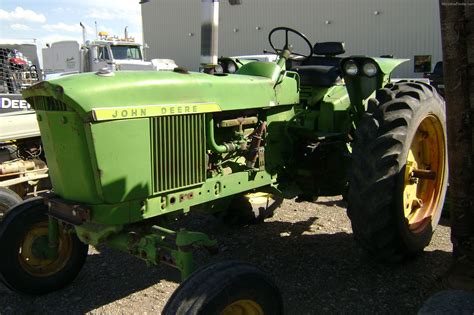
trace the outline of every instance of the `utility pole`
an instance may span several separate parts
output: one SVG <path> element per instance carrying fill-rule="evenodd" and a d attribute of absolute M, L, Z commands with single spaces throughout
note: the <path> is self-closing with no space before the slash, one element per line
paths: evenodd
<path fill-rule="evenodd" d="M 443 44 L 443 59 L 448 131 L 448 141 L 450 176 L 449 197 L 452 219 L 453 264 L 448 274 L 448 283 L 452 288 L 474 290 L 474 134 L 474 71 L 473 67 L 474 59 L 474 2 L 470 0 L 440 0 L 441 25 Z"/>

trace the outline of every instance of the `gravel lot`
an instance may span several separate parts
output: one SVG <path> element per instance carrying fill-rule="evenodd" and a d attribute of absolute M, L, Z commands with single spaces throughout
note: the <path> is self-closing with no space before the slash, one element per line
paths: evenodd
<path fill-rule="evenodd" d="M 217 256 L 210 256 L 204 252 L 197 255 L 199 265 L 226 259 L 238 259 L 256 263 L 271 274 L 282 291 L 287 314 L 354 313 L 396 313 L 415 314 L 425 299 L 441 287 L 441 277 L 449 265 L 452 251 L 447 223 L 442 221 L 435 234 L 432 243 L 421 257 L 402 266 L 384 266 L 374 263 L 357 246 L 353 240 L 350 223 L 345 213 L 345 206 L 339 197 L 322 198 L 315 203 L 297 203 L 287 200 L 273 218 L 262 225 L 228 229 L 212 217 L 197 216 L 189 223 L 193 229 L 205 231 L 218 239 L 221 251 Z M 91 249 L 85 267 L 74 283 L 64 290 L 41 297 L 24 297 L 11 292 L 0 284 L 0 314 L 44 313 L 159 313 L 177 285 L 179 273 L 167 266 L 147 267 L 145 263 L 128 255 L 105 248 Z"/>

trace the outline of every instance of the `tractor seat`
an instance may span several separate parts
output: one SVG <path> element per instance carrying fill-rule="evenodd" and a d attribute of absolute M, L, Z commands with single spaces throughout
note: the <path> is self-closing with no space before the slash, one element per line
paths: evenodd
<path fill-rule="evenodd" d="M 330 56 L 332 57 L 340 55 L 345 53 L 345 46 L 344 42 L 324 42 L 320 43 L 316 43 L 313 48 L 313 53 L 314 55 L 323 56 Z"/>
<path fill-rule="evenodd" d="M 344 43 L 340 42 L 325 42 L 321 43 L 315 43 L 313 50 L 313 56 L 302 62 L 302 64 L 291 69 L 300 75 L 301 85 L 306 85 L 324 87 L 329 87 L 341 81 L 340 74 L 340 62 L 342 58 L 335 56 L 345 53 Z"/>

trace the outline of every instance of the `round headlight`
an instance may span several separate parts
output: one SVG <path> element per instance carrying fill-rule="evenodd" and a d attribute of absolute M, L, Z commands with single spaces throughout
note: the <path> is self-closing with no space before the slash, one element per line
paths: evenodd
<path fill-rule="evenodd" d="M 232 74 L 236 72 L 237 71 L 237 67 L 236 66 L 233 62 L 229 61 L 229 63 L 227 65 L 227 69 L 228 73 L 231 73 Z"/>
<path fill-rule="evenodd" d="M 363 71 L 365 75 L 371 77 L 377 74 L 378 70 L 377 66 L 373 63 L 372 62 L 368 62 L 363 65 Z"/>
<path fill-rule="evenodd" d="M 358 74 L 359 70 L 357 64 L 353 61 L 347 61 L 344 65 L 344 72 L 348 75 L 354 76 Z"/>

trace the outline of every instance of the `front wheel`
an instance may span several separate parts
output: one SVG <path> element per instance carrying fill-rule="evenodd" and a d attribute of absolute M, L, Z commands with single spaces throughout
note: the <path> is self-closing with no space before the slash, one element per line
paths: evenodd
<path fill-rule="evenodd" d="M 276 211 L 281 205 L 283 201 L 283 198 L 279 196 L 264 192 L 254 192 L 252 193 L 240 194 L 235 196 L 226 210 L 222 215 L 223 222 L 231 226 L 242 226 L 262 223 L 265 219 L 273 217 Z"/>
<path fill-rule="evenodd" d="M 397 262 L 421 252 L 429 243 L 440 218 L 447 188 L 448 176 L 446 121 L 444 101 L 432 87 L 423 83 L 407 82 L 396 83 L 376 92 L 376 100 L 371 100 L 378 105 L 372 113 L 366 113 L 358 126 L 353 146 L 352 165 L 348 198 L 348 214 L 351 220 L 354 236 L 364 248 L 381 260 L 389 262 Z"/>
<path fill-rule="evenodd" d="M 231 315 L 235 314 L 246 315 L 283 315 L 283 304 L 280 292 L 270 277 L 254 265 L 240 262 L 230 261 L 218 263 L 204 267 L 192 274 L 186 281 L 181 284 L 168 301 L 162 313 L 164 315 Z"/>
<path fill-rule="evenodd" d="M 14 206 L 22 202 L 22 198 L 12 190 L 2 187 L 0 187 L 0 222 L 1 222 L 9 210 Z"/>
<path fill-rule="evenodd" d="M 40 197 L 31 199 L 12 208 L 0 227 L 0 280 L 10 289 L 27 294 L 45 294 L 60 289 L 73 281 L 80 271 L 87 256 L 88 246 L 80 241 L 75 234 L 68 232 L 59 225 L 58 242 L 57 247 L 52 250 L 49 243 L 48 232 L 48 223 L 47 208 Z"/>

